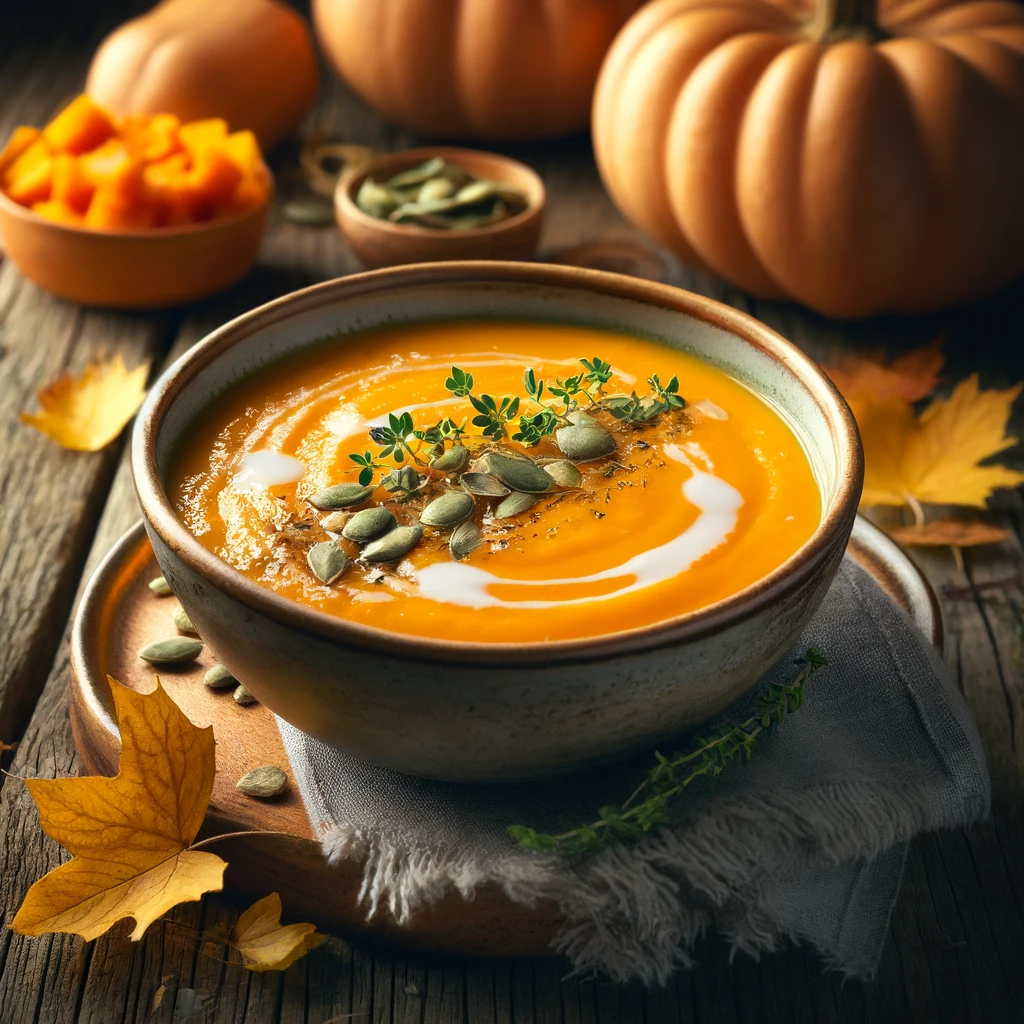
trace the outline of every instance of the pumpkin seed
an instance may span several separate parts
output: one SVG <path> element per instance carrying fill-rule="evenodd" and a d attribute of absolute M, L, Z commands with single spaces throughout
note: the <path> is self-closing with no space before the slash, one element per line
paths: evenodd
<path fill-rule="evenodd" d="M 510 493 L 510 488 L 506 487 L 496 476 L 485 472 L 469 472 L 462 475 L 460 479 L 461 486 L 468 492 L 473 495 L 489 497 L 504 497 Z"/>
<path fill-rule="evenodd" d="M 398 560 L 408 554 L 419 542 L 422 537 L 423 529 L 419 523 L 410 525 L 397 527 L 362 549 L 360 556 L 363 560 L 371 562 L 389 562 Z"/>
<path fill-rule="evenodd" d="M 433 177 L 422 184 L 417 192 L 416 199 L 420 203 L 431 200 L 450 198 L 456 190 L 455 183 L 448 177 Z"/>
<path fill-rule="evenodd" d="M 206 672 L 204 679 L 204 684 L 211 689 L 232 689 L 238 685 L 238 681 L 224 665 L 218 663 Z"/>
<path fill-rule="evenodd" d="M 263 799 L 271 798 L 281 795 L 288 787 L 288 780 L 286 774 L 277 766 L 265 765 L 248 772 L 240 778 L 235 787 L 248 796 Z"/>
<path fill-rule="evenodd" d="M 431 468 L 447 474 L 455 474 L 461 472 L 466 466 L 470 459 L 470 452 L 464 445 L 456 445 L 440 455 L 431 462 Z"/>
<path fill-rule="evenodd" d="M 414 167 L 393 176 L 386 182 L 389 189 L 399 189 L 415 185 L 421 185 L 430 179 L 439 175 L 445 168 L 445 161 L 439 157 L 434 157 Z"/>
<path fill-rule="evenodd" d="M 356 197 L 356 204 L 359 209 L 373 217 L 380 218 L 386 218 L 399 204 L 388 188 L 378 183 L 371 178 L 367 178 L 362 182 Z"/>
<path fill-rule="evenodd" d="M 556 460 L 545 465 L 543 469 L 558 485 L 568 488 L 578 488 L 582 482 L 582 475 L 576 466 L 568 460 Z"/>
<path fill-rule="evenodd" d="M 289 201 L 283 205 L 283 214 L 286 220 L 292 223 L 310 226 L 325 226 L 334 222 L 334 212 L 331 204 L 319 198 L 303 198 Z"/>
<path fill-rule="evenodd" d="M 436 527 L 446 527 L 453 526 L 465 519 L 471 514 L 474 508 L 474 502 L 471 495 L 462 491 L 449 491 L 430 502 L 423 510 L 420 516 L 420 522 L 425 525 Z"/>
<path fill-rule="evenodd" d="M 323 529 L 332 533 L 341 533 L 346 523 L 353 517 L 354 513 L 342 512 L 333 512 L 321 519 L 320 524 Z"/>
<path fill-rule="evenodd" d="M 451 556 L 454 560 L 458 561 L 469 555 L 482 544 L 482 533 L 474 522 L 468 520 L 459 524 L 452 533 L 449 539 L 449 548 Z"/>
<path fill-rule="evenodd" d="M 438 215 L 453 209 L 456 205 L 454 199 L 437 199 L 419 202 L 421 201 L 403 203 L 388 215 L 388 219 L 396 224 L 410 219 L 421 220 L 429 220 Z M 447 226 L 447 220 L 442 220 L 438 222 L 443 226 Z"/>
<path fill-rule="evenodd" d="M 181 664 L 194 660 L 203 650 L 203 643 L 199 640 L 186 637 L 174 636 L 150 643 L 137 652 L 139 657 L 154 665 L 170 665 Z"/>
<path fill-rule="evenodd" d="M 180 603 L 175 609 L 173 615 L 173 620 L 176 627 L 181 631 L 198 635 L 198 632 L 192 623 L 188 614 Z"/>
<path fill-rule="evenodd" d="M 148 588 L 155 594 L 159 596 L 172 596 L 173 592 L 169 584 L 164 576 L 159 576 L 148 582 Z"/>
<path fill-rule="evenodd" d="M 233 694 L 233 698 L 239 705 L 246 706 L 257 704 L 258 702 L 257 698 L 243 685 L 238 685 Z"/>
<path fill-rule="evenodd" d="M 342 534 L 345 538 L 362 545 L 385 533 L 396 525 L 396 518 L 390 510 L 383 506 L 376 506 L 356 513 L 352 517 L 343 529 Z"/>
<path fill-rule="evenodd" d="M 578 426 L 599 426 L 598 421 L 581 410 L 575 410 L 569 413 L 568 418 L 571 423 Z"/>
<path fill-rule="evenodd" d="M 551 488 L 552 480 L 532 459 L 512 457 L 502 452 L 490 452 L 487 456 L 487 464 L 489 471 L 513 490 L 532 493 L 543 493 Z"/>
<path fill-rule="evenodd" d="M 332 540 L 316 544 L 307 552 L 307 563 L 315 576 L 325 585 L 329 585 L 339 578 L 350 566 L 350 560 L 336 540 Z"/>
<path fill-rule="evenodd" d="M 390 493 L 402 492 L 411 493 L 419 488 L 423 484 L 423 479 L 412 466 L 406 466 L 399 469 L 393 470 L 383 477 L 381 482 L 385 489 Z"/>
<path fill-rule="evenodd" d="M 333 511 L 361 504 L 368 500 L 373 492 L 373 487 L 366 487 L 353 483 L 344 483 L 331 486 L 313 495 L 308 500 L 316 509 L 323 511 Z"/>
<path fill-rule="evenodd" d="M 472 230 L 502 221 L 508 217 L 509 213 L 507 206 L 499 200 L 495 203 L 490 212 L 481 214 L 466 214 L 452 218 L 450 222 L 451 230 L 456 231 Z"/>
<path fill-rule="evenodd" d="M 531 508 L 539 499 L 535 494 L 514 491 L 498 505 L 494 514 L 497 519 L 509 518 L 519 514 Z"/>
<path fill-rule="evenodd" d="M 564 454 L 575 461 L 591 461 L 610 454 L 616 449 L 616 443 L 612 434 L 599 424 L 592 425 L 576 425 L 559 428 L 555 433 L 556 444 Z"/>

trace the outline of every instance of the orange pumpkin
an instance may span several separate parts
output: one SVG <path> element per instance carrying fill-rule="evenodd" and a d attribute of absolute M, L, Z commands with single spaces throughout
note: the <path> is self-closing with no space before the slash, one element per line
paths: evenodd
<path fill-rule="evenodd" d="M 795 299 L 831 316 L 858 317 L 885 311 L 922 311 L 968 300 L 993 291 L 1024 272 L 1024 6 L 1005 0 L 893 0 L 876 14 L 872 0 L 822 0 L 814 13 L 786 0 L 655 0 L 634 17 L 612 45 L 599 78 L 592 117 L 595 150 L 604 182 L 624 214 L 688 262 L 718 273 L 759 297 Z"/>
<path fill-rule="evenodd" d="M 587 126 L 594 83 L 603 56 L 614 35 L 642 0 L 313 0 L 314 25 L 323 50 L 346 83 L 386 119 L 431 136 L 495 139 L 544 138 L 581 130 Z"/>
<path fill-rule="evenodd" d="M 317 61 L 305 23 L 296 12 L 276 0 L 164 0 L 151 11 L 120 26 L 100 45 L 91 66 L 85 91 L 102 105 L 120 115 L 170 113 L 185 122 L 214 117 L 225 119 L 233 129 L 251 129 L 265 151 L 296 128 L 315 99 L 318 82 Z"/>

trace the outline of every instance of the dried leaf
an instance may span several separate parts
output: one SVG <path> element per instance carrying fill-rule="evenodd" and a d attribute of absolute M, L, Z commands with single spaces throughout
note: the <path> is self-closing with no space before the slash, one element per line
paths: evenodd
<path fill-rule="evenodd" d="M 822 367 L 851 406 L 860 401 L 881 401 L 896 398 L 914 402 L 926 397 L 936 389 L 944 363 L 944 357 L 941 351 L 943 340 L 941 336 L 933 342 L 906 353 L 887 365 L 880 354 L 864 355 L 845 353 L 835 365 Z"/>
<path fill-rule="evenodd" d="M 327 937 L 316 932 L 313 924 L 300 923 L 283 926 L 280 922 L 282 903 L 278 893 L 274 893 L 256 902 L 240 916 L 235 926 L 230 944 L 240 952 L 247 969 L 257 972 L 285 969 L 308 952 L 323 943 Z"/>
<path fill-rule="evenodd" d="M 967 521 L 952 519 L 941 519 L 921 524 L 889 529 L 888 534 L 899 543 L 911 546 L 935 546 L 970 547 L 999 542 L 1009 537 L 1007 531 L 987 523 L 976 521 Z"/>
<path fill-rule="evenodd" d="M 146 696 L 110 680 L 122 746 L 118 776 L 26 781 L 38 808 L 43 830 L 73 854 L 73 859 L 41 878 L 29 890 L 10 928 L 25 936 L 68 931 L 90 941 L 124 917 L 133 917 L 136 925 L 130 937 L 137 941 L 153 921 L 179 903 L 198 900 L 206 891 L 221 890 L 226 863 L 214 854 L 189 849 L 203 819 L 211 794 L 215 769 L 213 728 L 196 728 L 160 686 Z"/>
<path fill-rule="evenodd" d="M 898 398 L 864 403 L 857 415 L 865 453 L 864 505 L 904 505 L 916 502 L 983 507 L 994 488 L 1018 486 L 1024 479 L 1023 473 L 998 465 L 980 466 L 981 461 L 1015 444 L 1017 439 L 1004 436 L 1012 404 L 1023 386 L 1002 390 L 980 391 L 976 374 L 957 385 L 949 399 L 935 399 L 918 418 L 908 401 Z"/>
<path fill-rule="evenodd" d="M 116 438 L 135 413 L 144 398 L 149 369 L 147 361 L 129 372 L 121 356 L 117 355 L 108 362 L 89 364 L 78 378 L 62 375 L 39 390 L 36 394 L 43 411 L 36 413 L 21 413 L 21 421 L 39 430 L 64 448 L 80 451 L 97 451 Z"/>

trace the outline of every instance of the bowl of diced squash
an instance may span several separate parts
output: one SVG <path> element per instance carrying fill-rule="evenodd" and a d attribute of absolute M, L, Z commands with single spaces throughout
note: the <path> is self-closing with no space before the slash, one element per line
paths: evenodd
<path fill-rule="evenodd" d="M 213 118 L 184 124 L 171 114 L 115 116 L 84 95 L 76 98 L 43 128 L 17 127 L 0 154 L 0 245 L 25 276 L 55 294 L 84 304 L 122 308 L 150 308 L 176 305 L 219 292 L 240 279 L 254 264 L 265 227 L 274 182 L 252 132 L 231 130 L 223 120 Z"/>

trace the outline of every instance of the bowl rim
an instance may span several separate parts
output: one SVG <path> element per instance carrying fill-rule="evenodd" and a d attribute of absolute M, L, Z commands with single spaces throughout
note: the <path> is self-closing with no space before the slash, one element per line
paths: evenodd
<path fill-rule="evenodd" d="M 429 146 L 377 154 L 346 169 L 339 178 L 334 195 L 335 210 L 338 214 L 364 227 L 400 238 L 432 239 L 447 245 L 447 240 L 487 237 L 511 230 L 543 214 L 546 204 L 546 190 L 540 175 L 528 165 L 499 153 L 462 147 Z M 534 201 L 528 196 L 527 206 L 519 213 L 493 224 L 458 232 L 442 231 L 416 225 L 399 224 L 373 217 L 358 207 L 351 193 L 375 168 L 393 162 L 402 162 L 409 157 L 412 164 L 437 156 L 443 156 L 456 162 L 459 154 L 487 157 L 515 167 L 529 178 L 539 198 Z"/>
<path fill-rule="evenodd" d="M 274 200 L 275 184 L 273 175 L 264 163 L 267 179 L 267 194 L 262 202 L 250 208 L 210 220 L 181 225 L 170 225 L 132 230 L 109 231 L 69 224 L 43 217 L 30 208 L 14 201 L 0 187 L 0 211 L 37 226 L 56 230 L 82 238 L 127 241 L 167 239 L 192 236 L 234 226 L 266 211 Z"/>
<path fill-rule="evenodd" d="M 148 528 L 193 572 L 242 605 L 313 638 L 411 660 L 484 664 L 543 664 L 588 661 L 675 645 L 706 637 L 752 617 L 801 587 L 838 548 L 844 549 L 856 515 L 863 479 L 863 451 L 853 414 L 836 388 L 810 357 L 754 317 L 709 298 L 668 285 L 591 269 L 508 261 L 447 261 L 386 268 L 319 283 L 259 306 L 211 332 L 167 369 L 152 387 L 138 414 L 132 437 L 131 462 L 136 493 Z M 250 335 L 325 304 L 387 292 L 396 287 L 451 283 L 503 284 L 590 291 L 681 312 L 730 332 L 773 359 L 804 388 L 826 418 L 836 450 L 839 471 L 836 491 L 812 537 L 779 566 L 753 584 L 709 606 L 632 629 L 567 640 L 494 643 L 446 640 L 397 633 L 345 620 L 298 603 L 257 584 L 204 547 L 178 519 L 157 470 L 156 450 L 162 417 L 178 395 L 196 375 Z"/>

